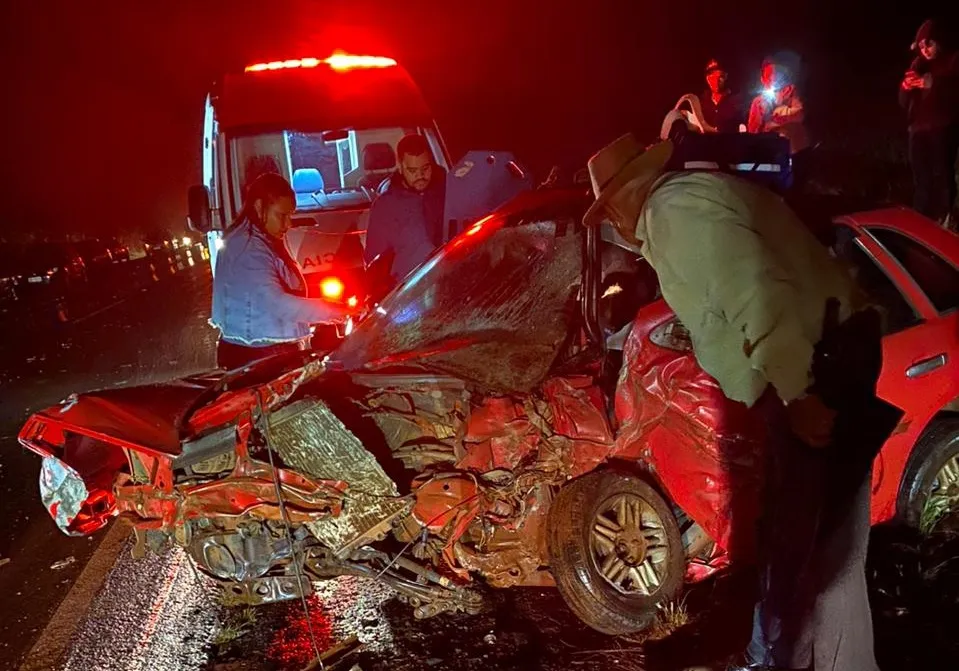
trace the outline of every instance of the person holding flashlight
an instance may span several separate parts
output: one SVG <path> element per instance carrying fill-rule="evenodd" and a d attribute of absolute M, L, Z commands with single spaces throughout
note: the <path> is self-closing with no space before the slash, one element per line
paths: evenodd
<path fill-rule="evenodd" d="M 810 143 L 804 123 L 805 119 L 804 104 L 787 68 L 772 58 L 766 58 L 762 65 L 761 74 L 762 92 L 754 98 L 749 113 L 747 127 L 749 133 L 777 133 L 787 138 L 790 142 L 790 152 L 794 155 L 807 148 Z"/>

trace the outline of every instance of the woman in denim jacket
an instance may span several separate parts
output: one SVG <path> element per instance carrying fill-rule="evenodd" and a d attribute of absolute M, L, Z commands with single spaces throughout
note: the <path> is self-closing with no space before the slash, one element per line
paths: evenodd
<path fill-rule="evenodd" d="M 218 366 L 227 369 L 239 368 L 252 361 L 268 356 L 307 349 L 313 324 L 343 321 L 348 315 L 343 309 L 320 300 L 307 298 L 304 279 L 284 243 L 284 235 L 291 225 L 295 204 L 294 193 L 289 183 L 275 172 L 260 176 L 251 184 L 242 211 L 224 236 L 224 247 L 218 252 L 214 277 L 211 323 L 221 331 L 216 354 Z"/>

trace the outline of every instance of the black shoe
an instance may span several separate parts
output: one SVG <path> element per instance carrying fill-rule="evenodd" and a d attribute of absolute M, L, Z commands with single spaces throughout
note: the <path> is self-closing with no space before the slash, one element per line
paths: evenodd
<path fill-rule="evenodd" d="M 744 655 L 740 655 L 733 660 L 730 661 L 726 667 L 726 671 L 778 671 L 774 667 L 753 663 Z"/>

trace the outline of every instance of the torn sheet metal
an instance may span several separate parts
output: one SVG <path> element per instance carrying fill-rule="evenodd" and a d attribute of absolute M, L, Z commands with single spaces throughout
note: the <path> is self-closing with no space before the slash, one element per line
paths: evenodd
<path fill-rule="evenodd" d="M 649 337 L 655 328 L 675 318 L 663 301 L 642 311 L 628 339 L 624 353 L 624 363 L 616 394 L 615 413 L 620 427 L 612 457 L 644 462 L 666 489 L 673 500 L 719 544 L 733 555 L 753 556 L 756 524 L 763 478 L 764 430 L 756 415 L 744 405 L 727 399 L 716 381 L 700 368 L 690 348 L 680 347 L 675 342 Z"/>
<path fill-rule="evenodd" d="M 308 524 L 311 531 L 321 542 L 337 552 L 361 540 L 367 533 L 385 534 L 389 526 L 382 530 L 383 523 L 403 511 L 407 506 L 407 500 L 400 498 L 396 485 L 386 474 L 376 459 L 333 413 L 324 402 L 312 398 L 296 402 L 271 414 L 269 420 L 271 444 L 286 464 L 317 479 L 343 480 L 348 484 L 343 511 L 340 515 Z"/>
<path fill-rule="evenodd" d="M 431 466 L 442 464 L 451 465 L 463 456 L 462 438 L 469 409 L 470 395 L 462 381 L 451 378 L 431 376 L 388 376 L 358 375 L 353 378 L 355 382 L 371 388 L 362 401 L 366 414 L 375 421 L 394 457 L 402 461 L 405 467 L 419 473 Z"/>

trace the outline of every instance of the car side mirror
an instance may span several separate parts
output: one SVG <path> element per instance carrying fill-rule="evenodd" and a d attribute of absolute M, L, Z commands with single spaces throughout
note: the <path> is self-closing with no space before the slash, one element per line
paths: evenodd
<path fill-rule="evenodd" d="M 193 185 L 188 190 L 188 223 L 190 228 L 197 232 L 205 234 L 209 232 L 212 228 L 212 222 L 209 189 L 204 185 Z"/>

